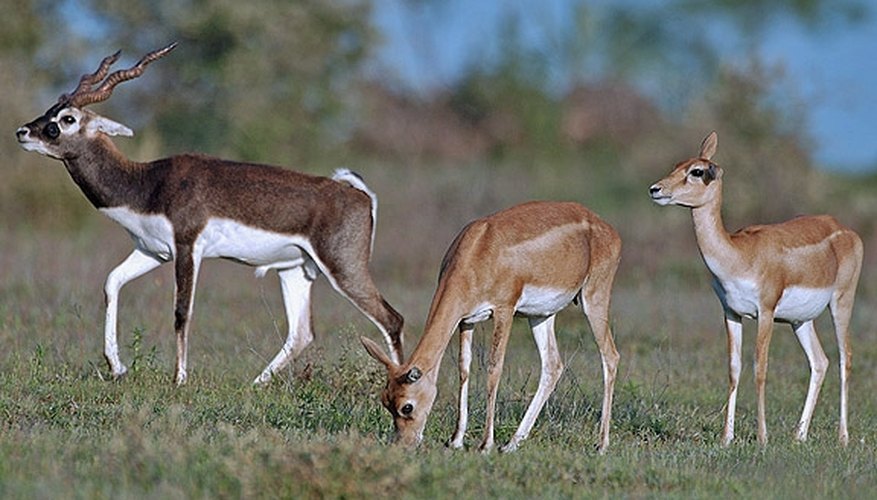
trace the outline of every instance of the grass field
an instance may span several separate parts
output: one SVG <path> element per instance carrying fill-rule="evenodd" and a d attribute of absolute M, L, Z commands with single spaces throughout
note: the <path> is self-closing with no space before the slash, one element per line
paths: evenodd
<path fill-rule="evenodd" d="M 595 454 L 602 387 L 598 354 L 582 316 L 571 307 L 558 318 L 558 337 L 567 370 L 530 436 L 517 453 L 478 455 L 485 404 L 486 327 L 476 330 L 470 429 L 466 451 L 449 452 L 442 444 L 453 432 L 456 383 L 455 342 L 445 357 L 438 396 L 421 448 L 413 452 L 388 445 L 392 420 L 378 402 L 384 371 L 358 344 L 360 334 L 378 338 L 376 328 L 322 282 L 316 289 L 314 312 L 317 341 L 274 384 L 257 390 L 249 384 L 281 346 L 286 329 L 276 277 L 254 278 L 250 269 L 226 262 L 206 262 L 199 281 L 189 359 L 190 381 L 184 388 L 173 388 L 172 274 L 168 265 L 123 289 L 119 328 L 122 356 L 131 371 L 124 379 L 110 382 L 102 355 L 103 281 L 107 273 L 131 248 L 125 232 L 94 213 L 73 230 L 19 229 L 0 232 L 0 495 L 4 498 L 361 497 L 602 497 L 609 496 L 874 498 L 877 494 L 877 331 L 877 297 L 866 266 L 854 319 L 849 447 L 837 445 L 838 380 L 836 342 L 826 317 L 817 326 L 831 365 L 806 444 L 795 443 L 792 435 L 804 401 L 809 373 L 803 353 L 788 326 L 779 325 L 771 347 L 768 393 L 769 446 L 763 450 L 755 443 L 755 397 L 751 370 L 754 324 L 747 321 L 735 443 L 729 449 L 718 446 L 726 388 L 726 351 L 719 304 L 709 287 L 685 210 L 651 206 L 644 193 L 651 176 L 638 184 L 596 187 L 581 179 L 551 191 L 557 179 L 492 177 L 490 169 L 478 174 L 444 170 L 433 174 L 429 183 L 412 182 L 425 172 L 365 167 L 365 176 L 382 200 L 373 268 L 380 289 L 406 318 L 406 348 L 410 351 L 419 336 L 441 255 L 455 232 L 470 218 L 527 198 L 579 199 L 607 217 L 621 232 L 626 248 L 614 295 L 613 328 L 621 357 L 610 447 L 605 457 Z M 508 440 L 521 418 L 538 379 L 537 353 L 522 321 L 511 340 L 498 406 L 498 443 Z M 58 183 L 70 182 L 55 164 Z M 393 186 L 409 186 L 403 196 Z"/>

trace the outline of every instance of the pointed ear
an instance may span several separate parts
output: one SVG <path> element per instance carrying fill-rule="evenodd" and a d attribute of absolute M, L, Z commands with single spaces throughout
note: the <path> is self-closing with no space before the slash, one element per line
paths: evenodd
<path fill-rule="evenodd" d="M 377 343 L 366 337 L 359 337 L 362 344 L 371 357 L 384 365 L 388 370 L 396 365 L 382 349 Z"/>
<path fill-rule="evenodd" d="M 98 131 L 110 136 L 133 136 L 133 131 L 127 127 L 119 123 L 104 117 L 95 114 L 89 121 L 87 125 L 87 133 L 93 137 Z"/>
<path fill-rule="evenodd" d="M 699 156 L 702 158 L 709 160 L 713 157 L 716 152 L 717 146 L 717 133 L 713 130 L 702 142 L 701 148 Z"/>

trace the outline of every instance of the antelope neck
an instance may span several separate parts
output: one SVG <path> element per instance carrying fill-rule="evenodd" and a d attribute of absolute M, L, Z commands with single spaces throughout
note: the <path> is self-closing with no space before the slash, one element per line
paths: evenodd
<path fill-rule="evenodd" d="M 731 240 L 730 236 L 724 226 L 721 213 L 721 205 L 722 201 L 721 190 L 719 190 L 716 196 L 705 204 L 691 210 L 698 247 L 707 266 L 713 274 L 719 276 L 723 275 L 720 262 L 731 262 L 736 261 L 735 255 L 737 251 Z"/>
<path fill-rule="evenodd" d="M 154 184 L 152 172 L 148 165 L 130 161 L 104 135 L 90 142 L 88 148 L 79 155 L 65 158 L 63 162 L 71 177 L 92 204 L 98 209 L 125 206 L 138 210 L 143 205 L 141 197 L 150 195 L 152 191 L 149 184 Z"/>

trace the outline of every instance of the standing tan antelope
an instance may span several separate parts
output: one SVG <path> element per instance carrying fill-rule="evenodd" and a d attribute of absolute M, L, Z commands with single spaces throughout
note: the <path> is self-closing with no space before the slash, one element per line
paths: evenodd
<path fill-rule="evenodd" d="M 190 153 L 144 163 L 127 160 L 112 143 L 110 135 L 132 136 L 129 128 L 87 110 L 85 106 L 107 100 L 117 84 L 140 76 L 147 65 L 172 51 L 176 43 L 145 55 L 135 66 L 106 75 L 120 53 L 105 58 L 93 74 L 85 74 L 72 94 L 64 94 L 45 114 L 18 129 L 16 135 L 22 147 L 62 161 L 73 179 L 94 206 L 126 229 L 134 241 L 135 250 L 107 276 L 106 286 L 105 356 L 115 377 L 127 372 L 118 355 L 116 326 L 119 291 L 123 285 L 169 261 L 175 261 L 175 327 L 177 342 L 175 382 L 182 385 L 187 379 L 187 347 L 196 281 L 202 258 L 225 258 L 255 267 L 260 276 L 272 269 L 278 270 L 288 324 L 288 337 L 279 352 L 254 382 L 263 384 L 311 342 L 311 286 L 320 273 L 381 330 L 395 360 L 402 360 L 402 317 L 384 300 L 367 272 L 376 221 L 376 197 L 356 174 L 339 169 L 331 179 L 303 174 L 277 167 L 235 162 Z"/>
<path fill-rule="evenodd" d="M 555 314 L 577 299 L 588 319 L 602 357 L 604 385 L 599 448 L 602 453 L 608 445 L 613 390 L 619 356 L 616 350 L 609 324 L 610 294 L 620 257 L 621 241 L 616 231 L 592 212 L 577 203 L 533 202 L 512 207 L 466 225 L 452 243 L 442 262 L 438 285 L 431 305 L 423 335 L 409 359 L 403 365 L 390 358 L 372 340 L 361 338 L 370 355 L 387 367 L 388 381 L 381 400 L 393 416 L 397 440 L 409 446 L 418 444 L 436 395 L 436 383 L 441 359 L 455 331 L 460 330 L 460 377 L 459 412 L 456 432 L 448 444 L 456 449 L 462 447 L 468 419 L 468 386 L 472 336 L 475 323 L 493 318 L 494 326 L 488 366 L 488 400 L 485 432 L 481 450 L 488 451 L 494 446 L 494 416 L 498 386 L 514 314 L 527 317 L 541 358 L 541 373 L 537 390 L 515 434 L 500 451 L 514 451 L 527 436 L 562 373 L 563 365 L 557 348 L 554 328 Z"/>
<path fill-rule="evenodd" d="M 650 197 L 660 205 L 676 204 L 691 209 L 697 243 L 702 256 L 713 278 L 713 287 L 724 309 L 729 351 L 729 391 L 722 443 L 727 446 L 733 440 L 736 396 L 741 367 L 742 318 L 757 318 L 755 361 L 759 444 L 766 445 L 765 394 L 769 346 L 774 322 L 783 322 L 791 325 L 808 359 L 811 372 L 808 391 L 796 435 L 798 441 L 805 441 L 815 405 L 829 363 L 815 331 L 814 320 L 826 307 L 830 308 L 839 347 L 840 365 L 840 405 L 839 440 L 845 446 L 848 442 L 847 416 L 848 382 L 851 365 L 851 351 L 848 332 L 863 255 L 863 245 L 858 235 L 829 216 L 802 216 L 779 224 L 751 226 L 731 234 L 725 230 L 721 216 L 723 170 L 711 161 L 717 149 L 717 134 L 713 131 L 703 141 L 699 155 L 676 165 L 669 175 L 650 187 Z"/>

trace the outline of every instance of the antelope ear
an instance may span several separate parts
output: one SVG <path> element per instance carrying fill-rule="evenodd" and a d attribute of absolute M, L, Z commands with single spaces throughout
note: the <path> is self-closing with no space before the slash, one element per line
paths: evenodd
<path fill-rule="evenodd" d="M 717 146 L 717 133 L 713 130 L 702 142 L 701 148 L 699 156 L 704 159 L 709 160 L 713 157 L 716 152 Z"/>
<path fill-rule="evenodd" d="M 359 337 L 362 344 L 371 357 L 384 365 L 388 370 L 397 365 L 393 362 L 389 357 L 375 342 L 368 338 L 364 337 Z"/>
<path fill-rule="evenodd" d="M 89 121 L 87 125 L 87 131 L 90 136 L 94 136 L 98 131 L 110 136 L 134 136 L 133 131 L 124 125 L 104 117 L 95 114 Z"/>

